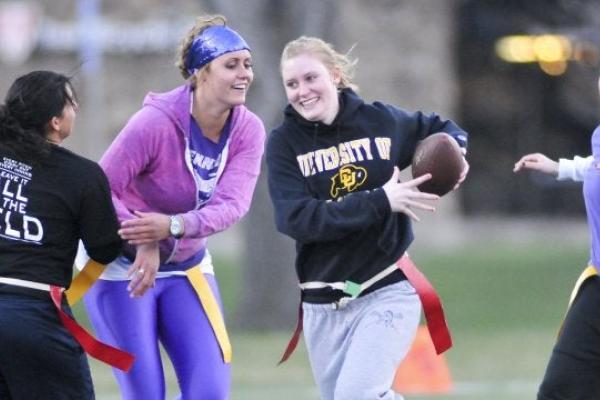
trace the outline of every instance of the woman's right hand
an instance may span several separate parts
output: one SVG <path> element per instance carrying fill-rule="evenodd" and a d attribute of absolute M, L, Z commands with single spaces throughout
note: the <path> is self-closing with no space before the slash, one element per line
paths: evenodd
<path fill-rule="evenodd" d="M 518 161 L 516 162 L 514 167 L 513 172 L 518 172 L 523 169 L 529 169 L 534 170 L 551 175 L 557 177 L 559 170 L 559 165 L 557 161 L 552 160 L 543 154 L 539 153 L 532 153 L 524 156 Z"/>
<path fill-rule="evenodd" d="M 418 216 L 413 212 L 412 208 L 416 208 L 427 211 L 435 211 L 435 207 L 420 201 L 424 200 L 438 200 L 439 196 L 434 194 L 422 192 L 418 190 L 417 186 L 430 179 L 432 174 L 426 174 L 414 179 L 404 182 L 400 182 L 400 172 L 398 167 L 394 167 L 394 171 L 391 178 L 382 188 L 385 192 L 393 212 L 402 212 L 406 214 L 415 221 L 419 221 Z"/>
<path fill-rule="evenodd" d="M 135 211 L 136 218 L 129 219 L 122 222 L 121 227 L 118 232 L 123 240 L 127 240 L 130 245 L 140 245 L 147 244 L 165 239 L 170 236 L 169 225 L 170 227 L 170 219 L 168 215 L 154 212 L 147 212 Z"/>
<path fill-rule="evenodd" d="M 154 242 L 152 243 L 138 245 L 137 248 L 135 259 L 128 271 L 128 275 L 131 279 L 128 288 L 131 297 L 141 297 L 149 288 L 154 286 L 155 279 L 160 263 L 158 242 Z"/>

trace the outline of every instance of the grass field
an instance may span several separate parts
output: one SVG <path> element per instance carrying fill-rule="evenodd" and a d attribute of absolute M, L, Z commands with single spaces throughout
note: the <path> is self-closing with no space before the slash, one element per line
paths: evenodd
<path fill-rule="evenodd" d="M 447 315 L 454 337 L 454 346 L 446 355 L 454 385 L 452 393 L 435 396 L 419 395 L 406 395 L 407 399 L 521 400 L 534 398 L 538 383 L 543 373 L 572 285 L 587 261 L 586 242 L 579 245 L 560 245 L 556 243 L 535 243 L 523 246 L 495 243 L 488 246 L 476 245 L 426 253 L 422 250 L 412 253 L 413 257 L 435 285 L 443 299 Z M 276 362 L 291 332 L 258 333 L 232 332 L 234 351 L 232 400 L 277 399 L 293 400 L 318 399 L 303 347 L 283 366 L 277 367 Z M 226 307 L 235 307 L 235 298 L 227 293 L 238 293 L 239 276 L 232 263 L 224 259 L 217 259 Z M 107 367 L 92 361 L 93 374 L 99 400 L 119 399 L 118 390 Z M 169 399 L 176 395 L 175 380 L 169 368 Z"/>

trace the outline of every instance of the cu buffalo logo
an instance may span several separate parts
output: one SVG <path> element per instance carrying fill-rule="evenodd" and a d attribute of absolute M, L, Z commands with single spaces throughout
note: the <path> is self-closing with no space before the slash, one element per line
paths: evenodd
<path fill-rule="evenodd" d="M 367 172 L 365 168 L 360 167 L 350 164 L 342 166 L 336 175 L 331 178 L 332 182 L 330 194 L 334 198 L 344 195 L 355 190 L 363 184 L 367 177 Z"/>

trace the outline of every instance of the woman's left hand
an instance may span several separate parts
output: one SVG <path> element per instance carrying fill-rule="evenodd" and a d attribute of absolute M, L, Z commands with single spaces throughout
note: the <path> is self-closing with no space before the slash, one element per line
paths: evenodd
<path fill-rule="evenodd" d="M 130 293 L 130 298 L 141 297 L 149 288 L 154 286 L 156 275 L 160 265 L 158 242 L 141 245 L 137 246 L 136 255 L 135 259 L 128 271 L 128 275 L 131 279 L 127 289 Z"/>
<path fill-rule="evenodd" d="M 136 245 L 147 244 L 165 239 L 170 236 L 170 216 L 158 213 L 135 211 L 136 218 L 121 222 L 121 228 L 118 232 L 122 239 L 128 241 L 129 244 Z"/>

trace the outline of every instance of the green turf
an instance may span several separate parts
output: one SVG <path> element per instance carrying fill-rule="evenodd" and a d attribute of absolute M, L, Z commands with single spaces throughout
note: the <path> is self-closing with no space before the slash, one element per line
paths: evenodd
<path fill-rule="evenodd" d="M 415 260 L 432 282 L 444 300 L 449 320 L 455 329 L 472 330 L 479 334 L 501 330 L 519 329 L 525 326 L 540 328 L 553 328 L 564 313 L 569 292 L 587 260 L 588 254 L 585 246 L 557 246 L 538 243 L 526 246 L 494 245 L 457 249 L 451 251 L 428 254 L 421 252 L 412 255 Z"/>
<path fill-rule="evenodd" d="M 406 400 L 415 399 L 519 400 L 534 398 L 537 384 L 543 373 L 572 285 L 585 264 L 587 257 L 586 244 L 558 246 L 549 242 L 517 247 L 500 243 L 488 246 L 474 246 L 444 251 L 426 252 L 421 249 L 412 253 L 413 258 L 434 284 L 442 297 L 453 334 L 455 345 L 446 355 L 454 383 L 453 393 L 436 396 L 408 395 Z M 303 345 L 291 361 L 280 367 L 275 366 L 291 332 L 267 333 L 251 333 L 233 332 L 232 339 L 234 348 L 232 400 L 277 399 L 294 400 L 317 399 L 318 395 L 312 379 Z M 219 275 L 225 306 L 230 312 L 236 305 L 240 276 L 237 264 L 217 255 L 215 262 L 220 271 Z M 99 400 L 119 399 L 118 391 L 108 368 L 92 361 L 93 373 Z M 169 398 L 173 398 L 176 392 L 175 378 L 168 366 Z"/>

